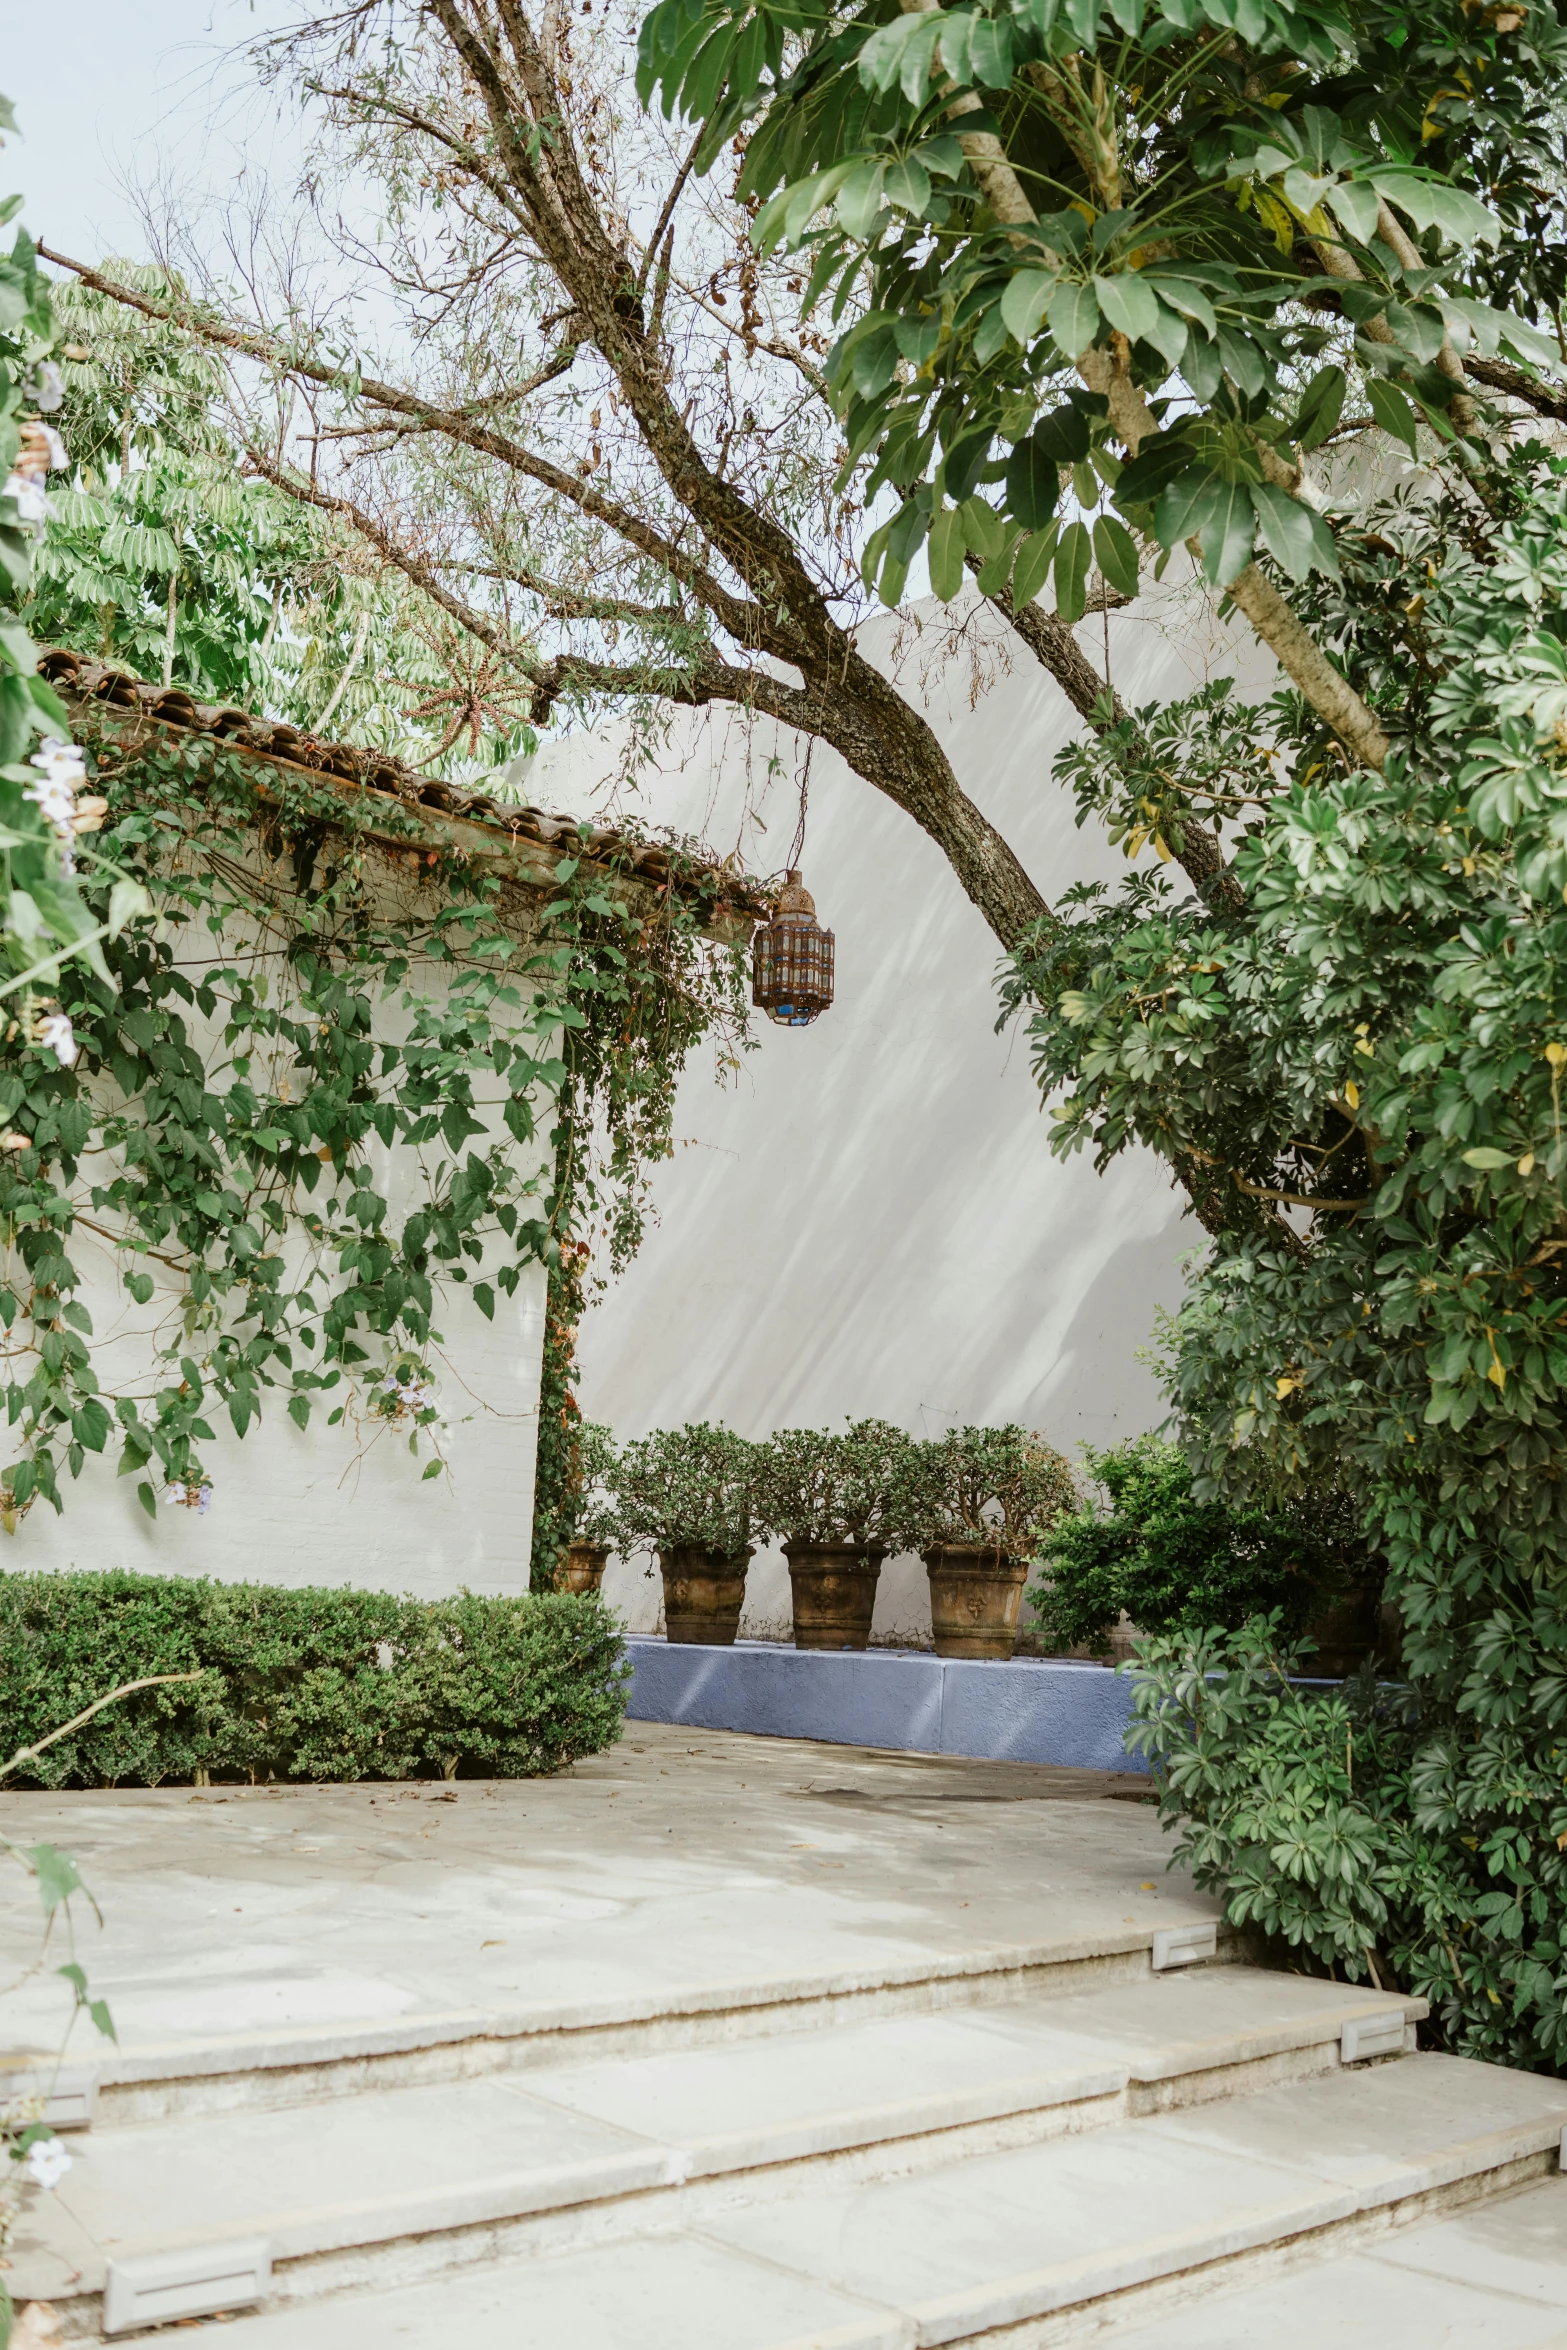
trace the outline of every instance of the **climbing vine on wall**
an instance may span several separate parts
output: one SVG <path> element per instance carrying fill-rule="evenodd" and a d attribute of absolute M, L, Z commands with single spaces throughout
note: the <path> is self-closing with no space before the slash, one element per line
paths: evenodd
<path fill-rule="evenodd" d="M 745 960 L 737 950 L 716 949 L 702 938 L 688 899 L 668 892 L 640 915 L 584 881 L 580 864 L 567 877 L 568 898 L 558 911 L 568 998 L 585 1011 L 583 1021 L 564 1027 L 560 1047 L 565 1067 L 552 1137 L 551 1248 L 543 1350 L 533 1543 L 534 1581 L 547 1586 L 575 1529 L 583 1497 L 575 1392 L 577 1327 L 591 1288 L 624 1267 L 641 1244 L 649 1211 L 648 1184 L 652 1167 L 672 1154 L 676 1080 L 701 1038 L 714 1034 L 721 1077 L 750 1043 Z M 604 1269 L 592 1273 L 596 1242 Z"/>
<path fill-rule="evenodd" d="M 279 1403 L 302 1429 L 318 1414 L 363 1430 L 391 1418 L 440 1475 L 438 1391 L 444 1310 L 463 1287 L 488 1317 L 534 1263 L 557 1267 L 578 1216 L 601 1215 L 621 1256 L 636 1243 L 647 1157 L 666 1147 L 675 1073 L 696 1041 L 742 1006 L 733 952 L 704 934 L 722 879 L 675 849 L 661 890 L 568 855 L 531 891 L 445 841 L 418 813 L 378 796 L 373 810 L 310 774 L 145 722 L 130 728 L 89 702 L 72 715 L 107 805 L 104 851 L 146 887 L 154 911 L 106 947 L 109 979 L 68 967 L 55 988 L 69 1030 L 47 1046 L 25 1001 L 0 1037 L 0 1354 L 11 1454 L 0 1475 L 0 1515 L 8 1528 L 101 1455 L 135 1478 L 142 1503 L 204 1507 L 212 1482 L 203 1454 L 224 1418 L 239 1437 Z M 85 1296 L 90 1252 L 93 1295 L 102 1297 L 104 1253 L 149 1337 L 135 1379 L 111 1378 Z"/>

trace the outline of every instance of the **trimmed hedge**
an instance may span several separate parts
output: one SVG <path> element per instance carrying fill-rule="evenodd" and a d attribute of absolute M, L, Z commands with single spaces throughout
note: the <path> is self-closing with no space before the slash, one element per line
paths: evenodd
<path fill-rule="evenodd" d="M 142 1692 L 111 1707 L 10 1778 L 7 1785 L 55 1788 L 223 1781 L 400 1779 L 435 1775 L 509 1777 L 547 1773 L 613 1744 L 620 1734 L 630 1670 L 618 1624 L 598 1597 L 542 1594 L 513 1599 L 466 1595 L 428 1603 L 357 1590 L 218 1583 L 116 1572 L 0 1576 L 0 1733 L 6 1756 L 48 1734 L 116 1685 L 147 1675 L 200 1670 L 198 1683 Z"/>

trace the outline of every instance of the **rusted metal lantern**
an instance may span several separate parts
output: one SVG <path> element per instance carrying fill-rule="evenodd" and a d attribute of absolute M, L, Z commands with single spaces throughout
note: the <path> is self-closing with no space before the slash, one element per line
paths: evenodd
<path fill-rule="evenodd" d="M 801 1027 L 814 1021 L 833 1002 L 835 945 L 833 933 L 818 926 L 813 899 L 801 883 L 799 869 L 789 869 L 771 921 L 755 933 L 753 944 L 753 1003 L 778 1024 Z"/>

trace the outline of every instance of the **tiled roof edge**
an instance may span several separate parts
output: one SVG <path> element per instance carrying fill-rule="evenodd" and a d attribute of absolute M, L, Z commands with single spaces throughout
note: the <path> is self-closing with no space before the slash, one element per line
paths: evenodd
<path fill-rule="evenodd" d="M 233 706 L 200 702 L 184 687 L 150 685 L 118 666 L 57 646 L 39 654 L 38 672 L 71 697 L 136 712 L 192 734 L 205 735 L 241 752 L 282 761 L 384 796 L 411 812 L 478 825 L 497 834 L 496 848 L 531 846 L 582 854 L 595 862 L 623 861 L 624 869 L 645 882 L 699 888 L 706 880 L 734 914 L 759 920 L 770 914 L 773 896 L 765 884 L 722 863 L 692 863 L 680 874 L 668 848 L 611 826 L 588 826 L 535 808 L 502 804 L 487 795 L 428 778 L 383 752 L 324 742 L 295 726 L 258 717 Z"/>

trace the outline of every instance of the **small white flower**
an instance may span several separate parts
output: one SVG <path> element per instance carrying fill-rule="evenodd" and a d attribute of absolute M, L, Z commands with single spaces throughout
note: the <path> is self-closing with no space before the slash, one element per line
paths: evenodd
<path fill-rule="evenodd" d="M 77 794 L 87 779 L 84 753 L 75 745 L 57 737 L 46 737 L 29 763 L 40 772 L 37 781 L 25 787 L 24 796 L 37 806 L 60 840 L 66 870 L 74 869 L 73 847 L 78 829 L 96 829 L 98 818 L 84 827 L 79 820 L 99 807 L 97 800 L 88 800 L 85 809 L 79 808 Z"/>
<path fill-rule="evenodd" d="M 36 2140 L 24 2159 L 23 2168 L 36 2184 L 46 2190 L 53 2190 L 72 2166 L 72 2158 L 56 2135 Z"/>
<path fill-rule="evenodd" d="M 43 738 L 30 763 L 44 770 L 50 779 L 67 783 L 73 792 L 86 780 L 86 755 L 80 747 L 60 737 L 51 735 Z"/>
<path fill-rule="evenodd" d="M 13 471 L 0 486 L 0 496 L 14 500 L 19 522 L 40 525 L 45 521 L 47 512 L 47 497 L 42 482 Z"/>
<path fill-rule="evenodd" d="M 31 387 L 31 395 L 42 414 L 55 414 L 63 404 L 64 384 L 60 369 L 52 360 L 41 360 L 35 368 Z M 64 458 L 62 449 L 61 463 Z"/>
<path fill-rule="evenodd" d="M 36 1040 L 42 1046 L 52 1051 L 62 1068 L 73 1065 L 79 1050 L 70 1018 L 62 1012 L 43 1014 L 38 1022 Z"/>

